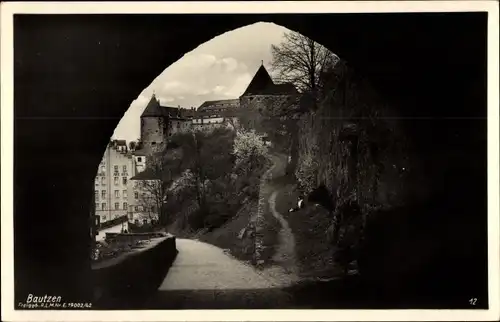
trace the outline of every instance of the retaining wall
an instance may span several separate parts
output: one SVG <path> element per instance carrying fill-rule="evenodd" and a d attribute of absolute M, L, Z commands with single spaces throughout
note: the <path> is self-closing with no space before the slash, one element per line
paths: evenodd
<path fill-rule="evenodd" d="M 94 284 L 94 302 L 97 309 L 125 309 L 132 304 L 136 304 L 146 300 L 155 293 L 165 277 L 173 263 L 178 252 L 176 248 L 176 240 L 174 236 L 167 236 L 159 238 L 154 238 L 150 245 L 102 262 L 96 263 L 92 265 L 92 272 Z"/>

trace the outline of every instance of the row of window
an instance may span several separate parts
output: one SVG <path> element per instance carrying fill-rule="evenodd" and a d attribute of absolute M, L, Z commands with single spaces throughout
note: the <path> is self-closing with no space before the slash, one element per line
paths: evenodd
<path fill-rule="evenodd" d="M 119 204 L 118 202 L 114 204 L 114 210 L 120 210 L 120 202 Z M 107 204 L 105 203 L 101 203 L 101 210 L 107 210 Z M 128 210 L 128 205 L 125 201 L 123 204 L 123 206 L 122 210 Z"/>
<path fill-rule="evenodd" d="M 142 211 L 146 212 L 149 211 L 149 208 L 151 212 L 155 212 L 156 211 L 156 207 L 154 206 L 148 207 L 140 205 L 136 205 L 135 207 L 134 205 L 134 211 L 139 211 L 144 212 Z"/>
<path fill-rule="evenodd" d="M 136 205 L 135 207 L 134 205 L 134 211 L 148 211 L 150 208 L 152 213 L 156 211 L 156 207 L 155 206 L 147 207 L 139 205 L 140 206 Z M 114 210 L 121 210 L 120 207 L 120 203 L 116 202 L 118 203 L 114 203 Z M 106 211 L 104 210 L 108 210 L 107 208 L 107 204 L 105 203 L 101 203 L 101 210 Z M 124 201 L 122 210 L 128 210 L 128 204 L 125 202 Z"/>
<path fill-rule="evenodd" d="M 106 177 L 101 177 L 100 182 L 100 183 L 102 186 L 106 186 Z M 122 177 L 121 179 L 122 185 L 127 185 L 128 179 L 127 177 Z M 120 183 L 120 177 L 116 177 L 115 175 L 114 180 L 114 185 L 119 185 Z M 99 180 L 97 177 L 95 180 L 95 185 L 98 186 L 99 186 Z"/>
<path fill-rule="evenodd" d="M 106 190 L 102 190 L 100 196 L 101 194 L 101 199 L 105 200 L 107 196 L 107 192 Z M 114 197 L 116 198 L 120 198 L 120 191 L 118 190 L 114 190 Z M 128 198 L 128 192 L 127 190 L 123 190 L 122 193 L 122 197 L 124 198 Z M 99 199 L 99 190 L 95 190 L 95 200 L 98 201 Z M 138 192 L 134 192 L 134 196 L 136 200 L 137 199 L 139 198 L 139 194 Z"/>
<path fill-rule="evenodd" d="M 105 164 L 101 164 L 100 168 L 101 170 L 101 172 L 105 172 L 106 170 Z M 123 173 L 127 173 L 127 165 L 123 165 L 122 167 L 122 171 Z M 119 172 L 119 167 L 118 165 L 114 165 L 114 173 Z"/>
<path fill-rule="evenodd" d="M 101 193 L 101 197 L 102 199 L 106 199 L 106 195 L 107 191 L 106 190 L 102 190 Z M 115 190 L 114 193 L 115 198 L 120 198 L 120 192 L 119 190 Z M 128 198 L 128 192 L 127 190 L 123 190 L 122 194 L 123 198 Z M 95 190 L 95 199 L 98 200 L 99 200 L 99 190 Z"/>

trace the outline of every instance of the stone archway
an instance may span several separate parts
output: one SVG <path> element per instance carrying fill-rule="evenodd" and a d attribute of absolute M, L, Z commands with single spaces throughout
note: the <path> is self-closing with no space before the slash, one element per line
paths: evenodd
<path fill-rule="evenodd" d="M 449 106 L 453 106 L 453 118 L 486 117 L 485 79 L 486 13 L 455 13 L 451 14 L 409 14 L 401 15 L 379 14 L 341 15 L 279 15 L 149 16 L 15 16 L 15 54 L 15 121 L 14 218 L 16 303 L 25 299 L 28 293 L 60 295 L 73 300 L 85 299 L 89 291 L 89 238 L 88 217 L 95 170 L 111 134 L 131 102 L 161 70 L 198 45 L 221 33 L 259 21 L 273 22 L 304 34 L 336 52 L 370 80 L 384 96 L 406 116 L 450 116 Z M 465 139 L 460 148 L 486 157 L 484 120 L 441 125 L 429 122 L 425 125 L 408 122 L 407 130 L 415 140 L 419 153 L 434 152 L 437 148 L 431 142 L 439 136 L 442 148 L 452 146 L 455 134 Z M 480 185 L 485 182 L 485 160 L 481 157 L 474 168 L 465 165 L 471 159 L 455 161 L 470 170 L 467 180 Z M 473 234 L 480 235 L 485 227 L 485 219 L 478 218 Z M 437 161 L 431 156 L 429 163 Z"/>

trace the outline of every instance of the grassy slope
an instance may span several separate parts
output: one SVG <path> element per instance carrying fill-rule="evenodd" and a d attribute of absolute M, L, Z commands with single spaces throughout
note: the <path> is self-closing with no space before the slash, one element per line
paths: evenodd
<path fill-rule="evenodd" d="M 320 278 L 325 278 L 330 277 L 334 274 L 332 258 L 332 248 L 328 241 L 326 231 L 330 222 L 327 212 L 321 208 L 310 205 L 300 211 L 289 213 L 289 209 L 296 206 L 297 194 L 294 183 L 288 182 L 279 192 L 276 201 L 276 210 L 282 214 L 288 222 L 294 234 L 296 243 L 296 252 L 299 268 L 300 277 L 305 278 L 313 277 Z"/>
<path fill-rule="evenodd" d="M 246 235 L 243 239 L 238 238 L 240 231 L 248 225 L 250 218 L 256 207 L 256 203 L 254 202 L 243 206 L 236 216 L 221 227 L 212 231 L 202 235 L 199 239 L 204 242 L 214 245 L 223 249 L 228 249 L 231 254 L 232 255 L 242 261 L 251 261 L 253 257 L 254 247 L 254 243 L 253 239 Z"/>

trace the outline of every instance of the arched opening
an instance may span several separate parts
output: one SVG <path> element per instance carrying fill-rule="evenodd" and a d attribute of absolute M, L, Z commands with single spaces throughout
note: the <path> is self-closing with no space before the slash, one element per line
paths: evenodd
<path fill-rule="evenodd" d="M 271 21 L 297 31 L 336 51 L 372 82 L 380 93 L 408 119 L 404 127 L 412 138 L 419 156 L 427 156 L 424 164 L 437 166 L 443 175 L 442 192 L 448 191 L 457 197 L 450 212 L 451 201 L 437 202 L 434 207 L 449 215 L 423 219 L 422 226 L 430 221 L 441 228 L 452 222 L 456 226 L 449 237 L 468 235 L 477 249 L 483 249 L 485 238 L 485 216 L 470 215 L 470 207 L 464 201 L 479 206 L 474 213 L 484 212 L 486 198 L 485 129 L 485 36 L 477 37 L 483 34 L 486 13 L 441 15 L 431 14 L 335 16 L 309 15 L 304 16 L 284 15 L 243 15 L 236 21 L 223 16 L 206 16 L 160 17 L 82 16 L 76 17 L 56 16 L 15 16 L 16 39 L 15 86 L 15 163 L 15 233 L 16 303 L 22 301 L 28 293 L 60 294 L 72 299 L 88 298 L 86 280 L 89 273 L 89 252 L 88 221 L 95 171 L 112 132 L 129 103 L 155 76 L 160 69 L 178 59 L 182 54 L 218 34 L 258 21 Z M 478 278 L 469 284 L 483 285 L 485 253 L 480 251 L 473 255 L 465 252 L 449 255 L 450 263 L 467 262 L 477 274 L 466 274 Z M 184 34 L 168 33 L 169 28 L 198 25 L 196 32 L 185 29 Z M 430 269 L 429 276 L 439 276 L 438 272 L 451 267 L 443 261 L 438 269 Z M 460 52 L 468 58 L 468 68 L 462 68 L 464 60 L 451 52 Z M 465 268 L 461 265 L 447 281 L 454 281 Z M 469 151 L 470 160 L 456 157 L 459 150 Z M 50 210 L 50 216 L 41 217 L 32 216 L 41 210 Z M 339 30 L 333 39 L 323 30 Z M 40 105 L 33 97 L 46 97 L 45 105 Z M 456 160 L 451 169 L 448 162 L 450 154 Z M 52 70 L 61 71 L 56 77 L 48 77 Z M 57 235 L 57 240 L 47 238 L 47 233 Z M 72 79 L 75 72 L 82 76 L 78 81 Z M 33 159 L 39 160 L 35 169 L 31 168 Z M 38 182 L 37 192 L 33 190 L 32 181 Z M 68 135 L 68 120 L 71 120 L 71 135 Z M 57 94 L 48 87 L 60 89 Z M 44 122 L 34 117 L 45 116 Z M 479 187 L 473 191 L 465 187 Z M 47 82 L 46 86 L 33 86 Z M 426 48 L 432 48 L 431 56 Z"/>

